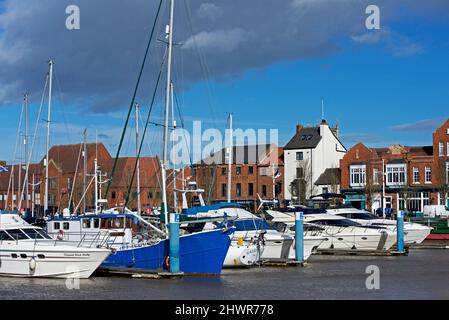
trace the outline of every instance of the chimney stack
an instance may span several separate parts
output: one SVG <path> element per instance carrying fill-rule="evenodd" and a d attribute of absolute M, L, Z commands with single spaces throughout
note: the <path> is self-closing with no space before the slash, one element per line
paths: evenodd
<path fill-rule="evenodd" d="M 298 133 L 304 128 L 303 125 L 299 124 L 297 124 L 296 127 L 296 133 Z"/>

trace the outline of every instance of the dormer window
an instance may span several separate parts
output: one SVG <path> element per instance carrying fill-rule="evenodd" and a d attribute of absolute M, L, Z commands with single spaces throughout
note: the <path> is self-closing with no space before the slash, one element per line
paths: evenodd
<path fill-rule="evenodd" d="M 314 135 L 308 135 L 307 138 L 307 140 L 311 140 L 313 136 Z"/>
<path fill-rule="evenodd" d="M 302 135 L 301 137 L 301 141 L 307 140 L 305 139 L 307 138 L 306 135 Z"/>

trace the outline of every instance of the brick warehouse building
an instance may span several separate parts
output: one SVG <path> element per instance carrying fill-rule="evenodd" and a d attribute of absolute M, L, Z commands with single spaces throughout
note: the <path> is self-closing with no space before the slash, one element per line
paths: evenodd
<path fill-rule="evenodd" d="M 49 195 L 48 199 L 49 211 L 53 213 L 69 207 L 69 199 L 72 194 L 71 208 L 73 209 L 82 202 L 84 161 L 81 144 L 74 145 L 63 145 L 53 146 L 49 151 Z M 160 167 L 158 158 L 148 157 L 141 157 L 140 163 L 141 201 L 143 209 L 155 206 L 160 206 L 161 201 L 160 190 Z M 121 206 L 126 198 L 134 167 L 136 158 L 128 157 L 118 159 L 116 171 L 108 196 L 108 206 Z M 19 196 L 18 188 L 19 182 L 19 165 L 9 166 L 3 161 L 2 166 L 8 170 L 0 173 L 0 209 L 17 209 Z M 42 213 L 44 201 L 45 170 L 43 158 L 39 163 L 30 165 L 29 174 L 30 183 L 35 183 L 34 191 L 29 186 L 29 201 L 22 200 L 22 209 L 28 208 L 30 211 L 33 204 L 32 197 L 34 192 L 34 200 L 35 212 Z M 94 173 L 94 160 L 97 156 L 99 169 L 106 175 L 103 179 L 107 179 L 111 173 L 114 160 L 103 144 L 86 144 L 86 165 L 88 175 Z M 94 207 L 94 187 L 92 183 L 86 194 L 86 208 L 91 211 Z M 135 179 L 128 207 L 137 209 L 137 199 L 136 184 Z M 20 181 L 25 181 L 25 170 L 22 169 Z M 86 178 L 88 185 L 92 176 Z M 103 194 L 107 184 L 103 184 Z M 14 166 L 14 173 L 11 179 L 11 173 Z M 78 212 L 82 210 L 82 203 Z"/>
<path fill-rule="evenodd" d="M 233 148 L 232 176 L 231 197 L 232 201 L 247 205 L 253 209 L 257 209 L 258 205 L 258 194 L 265 199 L 278 199 L 282 204 L 283 200 L 283 176 L 284 172 L 283 153 L 282 148 L 270 144 L 264 145 L 237 146 Z M 198 183 L 198 187 L 205 190 L 204 199 L 210 203 L 218 202 L 227 200 L 228 169 L 226 149 L 223 149 L 210 157 L 193 166 L 195 171 Z M 273 194 L 273 163 L 276 178 L 275 181 L 275 194 Z"/>
<path fill-rule="evenodd" d="M 356 144 L 345 156 L 340 162 L 341 176 L 341 190 L 346 196 L 346 200 L 356 207 L 369 209 L 373 211 L 384 206 L 398 210 L 405 210 L 409 212 L 422 212 L 425 205 L 445 204 L 449 206 L 447 195 L 449 191 L 449 118 L 441 127 L 437 128 L 433 134 L 433 144 L 429 146 L 403 146 L 398 144 L 385 148 L 368 148 L 362 143 Z M 385 187 L 385 197 L 383 197 L 383 187 Z"/>

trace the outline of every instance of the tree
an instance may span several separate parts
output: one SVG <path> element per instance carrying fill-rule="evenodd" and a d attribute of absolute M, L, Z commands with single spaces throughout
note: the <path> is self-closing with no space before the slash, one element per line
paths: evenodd
<path fill-rule="evenodd" d="M 447 205 L 448 201 L 449 191 L 449 160 L 440 159 L 438 166 L 439 180 L 439 189 L 442 201 L 443 200 L 443 205 Z"/>
<path fill-rule="evenodd" d="M 372 211 L 374 199 L 374 196 L 376 192 L 376 183 L 378 183 L 378 181 L 374 181 L 375 177 L 374 176 L 374 168 L 370 161 L 369 160 L 366 166 L 365 179 L 365 197 L 366 209 Z"/>

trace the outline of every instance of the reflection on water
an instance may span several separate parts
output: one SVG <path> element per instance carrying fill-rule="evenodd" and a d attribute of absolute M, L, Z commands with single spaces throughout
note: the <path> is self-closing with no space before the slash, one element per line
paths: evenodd
<path fill-rule="evenodd" d="M 66 280 L 44 279 L 0 278 L 0 299 L 176 299 L 352 299 L 386 299 L 390 298 L 407 299 L 449 299 L 449 251 L 439 250 L 415 250 L 407 257 L 356 257 L 314 256 L 305 268 L 296 267 L 276 268 L 257 267 L 250 269 L 224 270 L 222 277 L 187 277 L 176 280 L 163 279 L 157 280 L 96 276 L 87 280 L 80 280 L 80 290 L 69 290 L 66 286 Z M 380 270 L 380 290 L 366 290 L 365 283 L 367 276 L 364 271 L 368 265 L 377 265 Z"/>

